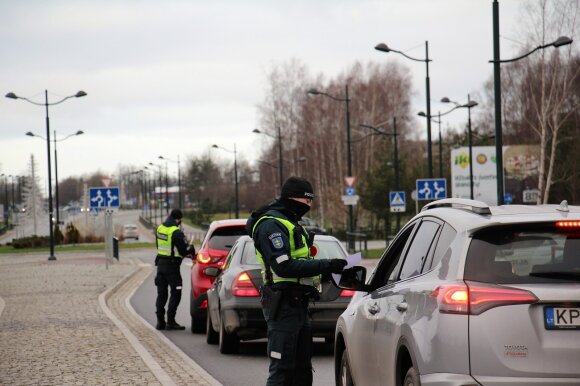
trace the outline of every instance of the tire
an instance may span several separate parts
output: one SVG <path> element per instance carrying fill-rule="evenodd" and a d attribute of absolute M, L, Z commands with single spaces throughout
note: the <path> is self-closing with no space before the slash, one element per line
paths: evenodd
<path fill-rule="evenodd" d="M 195 334 L 201 334 L 205 333 L 206 322 L 205 318 L 192 316 L 191 321 L 191 332 Z"/>
<path fill-rule="evenodd" d="M 355 386 L 353 381 L 348 358 L 347 350 L 345 349 L 342 354 L 339 372 L 338 383 L 341 386 Z"/>
<path fill-rule="evenodd" d="M 417 371 L 414 367 L 410 367 L 407 372 L 404 379 L 403 386 L 420 386 L 420 379 Z"/>
<path fill-rule="evenodd" d="M 233 354 L 238 352 L 239 342 L 239 338 L 234 334 L 229 334 L 225 331 L 225 327 L 223 321 L 223 317 L 220 317 L 220 322 L 219 339 L 218 344 L 219 342 L 219 349 L 220 353 L 225 354 Z"/>
<path fill-rule="evenodd" d="M 219 343 L 219 334 L 218 332 L 214 330 L 211 319 L 211 315 L 208 310 L 208 314 L 206 318 L 207 322 L 206 323 L 206 342 L 209 344 L 214 345 Z"/>

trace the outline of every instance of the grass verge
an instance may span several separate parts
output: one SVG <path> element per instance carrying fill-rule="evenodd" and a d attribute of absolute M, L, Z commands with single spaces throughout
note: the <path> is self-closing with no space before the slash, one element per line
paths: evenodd
<path fill-rule="evenodd" d="M 71 245 L 55 246 L 55 252 L 80 251 L 96 251 L 105 250 L 104 243 L 96 243 L 94 244 L 87 244 Z M 50 247 L 36 248 L 16 249 L 11 246 L 2 245 L 4 246 L 0 246 L 0 254 L 23 254 L 41 252 L 50 252 Z M 150 248 L 155 248 L 155 243 L 145 242 L 137 242 L 133 243 L 119 243 L 120 250 L 127 249 L 134 249 L 152 247 Z"/>

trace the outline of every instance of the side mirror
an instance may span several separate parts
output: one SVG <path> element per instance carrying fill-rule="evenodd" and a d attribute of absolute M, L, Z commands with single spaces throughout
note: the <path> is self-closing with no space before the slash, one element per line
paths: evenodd
<path fill-rule="evenodd" d="M 353 267 L 346 269 L 342 272 L 340 281 L 338 285 L 340 288 L 358 291 L 366 291 L 367 289 L 365 284 L 366 278 L 366 268 L 362 266 L 353 266 Z"/>
<path fill-rule="evenodd" d="M 204 274 L 211 277 L 217 277 L 222 271 L 222 270 L 216 267 L 208 267 L 203 270 Z"/>

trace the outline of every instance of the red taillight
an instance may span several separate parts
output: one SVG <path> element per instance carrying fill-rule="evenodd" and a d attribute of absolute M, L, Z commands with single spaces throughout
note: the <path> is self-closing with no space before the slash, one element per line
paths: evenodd
<path fill-rule="evenodd" d="M 251 280 L 247 272 L 242 272 L 237 276 L 232 285 L 232 293 L 234 296 L 251 297 L 255 297 L 260 295 L 258 291 Z"/>
<path fill-rule="evenodd" d="M 197 256 L 197 261 L 201 263 L 206 264 L 210 262 L 211 260 L 211 256 L 209 256 L 209 254 L 198 253 Z"/>
<path fill-rule="evenodd" d="M 580 228 L 580 221 L 559 221 L 555 223 L 556 227 L 567 228 Z"/>
<path fill-rule="evenodd" d="M 529 291 L 507 287 L 468 282 L 467 285 L 460 284 L 456 285 L 446 285 L 438 287 L 433 291 L 432 296 L 436 297 L 439 304 L 439 310 L 443 313 L 452 313 L 478 315 L 492 308 L 506 305 L 534 303 L 538 301 L 537 297 Z"/>
<path fill-rule="evenodd" d="M 353 297 L 356 292 L 356 291 L 344 289 L 343 288 L 339 296 L 342 297 Z"/>

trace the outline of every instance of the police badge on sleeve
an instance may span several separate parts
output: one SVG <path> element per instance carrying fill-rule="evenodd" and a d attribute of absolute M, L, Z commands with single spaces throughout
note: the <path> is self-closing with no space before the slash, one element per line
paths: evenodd
<path fill-rule="evenodd" d="M 274 233 L 268 236 L 272 244 L 275 249 L 282 249 L 284 246 L 284 244 L 281 233 Z"/>

